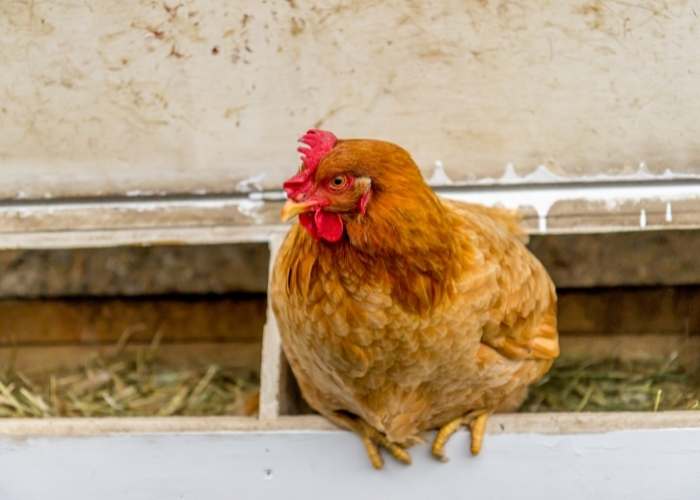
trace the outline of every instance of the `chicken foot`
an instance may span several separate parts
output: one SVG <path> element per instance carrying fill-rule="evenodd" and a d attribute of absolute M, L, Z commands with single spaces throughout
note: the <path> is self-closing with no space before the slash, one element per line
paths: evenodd
<path fill-rule="evenodd" d="M 450 421 L 439 429 L 432 445 L 432 453 L 434 457 L 441 461 L 445 462 L 448 460 L 444 453 L 444 447 L 449 439 L 460 427 L 465 425 L 469 427 L 471 435 L 471 444 L 470 448 L 472 455 L 478 455 L 481 449 L 484 434 L 489 413 L 487 410 L 475 410 L 463 416 Z"/>
<path fill-rule="evenodd" d="M 358 434 L 365 446 L 368 457 L 373 467 L 378 470 L 383 468 L 384 462 L 380 449 L 384 448 L 398 461 L 405 464 L 410 465 L 412 461 L 409 453 L 405 448 L 388 440 L 386 436 L 372 427 L 363 420 L 357 417 L 348 416 L 340 413 L 335 413 L 336 418 L 346 427 Z"/>

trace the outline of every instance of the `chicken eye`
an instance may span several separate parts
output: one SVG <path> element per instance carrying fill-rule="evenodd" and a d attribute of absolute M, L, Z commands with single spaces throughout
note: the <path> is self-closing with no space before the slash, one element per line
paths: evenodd
<path fill-rule="evenodd" d="M 331 188 L 331 189 L 338 190 L 342 189 L 347 186 L 348 180 L 347 176 L 343 175 L 339 175 L 333 178 L 332 178 L 329 184 Z"/>

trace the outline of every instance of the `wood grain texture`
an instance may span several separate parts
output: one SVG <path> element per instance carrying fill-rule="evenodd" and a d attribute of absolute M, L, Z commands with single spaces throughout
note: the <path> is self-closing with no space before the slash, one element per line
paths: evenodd
<path fill-rule="evenodd" d="M 144 299 L 106 299 L 0 300 L 0 346 L 50 345 L 54 344 L 114 344 L 125 334 L 134 342 L 150 342 L 157 333 L 162 336 L 162 342 L 202 342 L 260 341 L 265 320 L 265 299 L 195 297 L 185 298 L 149 298 Z"/>
<path fill-rule="evenodd" d="M 22 250 L 0 250 L 0 297 L 21 298 L 81 296 L 127 296 L 177 293 L 182 294 L 249 292 L 262 294 L 266 292 L 269 253 L 265 245 L 255 244 L 228 245 L 127 247 L 84 249 Z M 530 236 L 529 247 L 547 269 L 559 289 L 631 286 L 670 286 L 700 284 L 700 267 L 695 264 L 700 250 L 700 231 L 651 231 L 602 234 Z"/>
<path fill-rule="evenodd" d="M 261 342 L 238 342 L 163 344 L 158 347 L 158 355 L 174 365 L 202 367 L 214 364 L 245 368 L 259 373 L 261 354 Z M 96 352 L 108 355 L 115 352 L 117 347 L 113 345 L 99 347 L 84 345 L 66 345 L 62 346 L 41 346 L 16 348 L 12 347 L 0 347 L 0 366 L 7 366 L 10 362 L 17 370 L 29 374 L 74 367 L 83 363 L 94 356 Z M 148 344 L 135 344 L 124 347 L 128 350 L 148 348 Z"/>
<path fill-rule="evenodd" d="M 696 0 L 605 2 L 598 0 L 509 2 L 496 0 L 469 2 L 345 0 L 206 3 L 189 0 L 171 4 L 144 0 L 108 0 L 93 4 L 8 1 L 0 4 L 0 90 L 4 101 L 0 109 L 0 198 L 176 192 L 227 192 L 276 187 L 298 165 L 293 142 L 301 132 L 313 125 L 331 128 L 343 137 L 359 136 L 389 139 L 411 150 L 426 174 L 431 175 L 435 160 L 441 160 L 450 179 L 461 182 L 501 176 L 508 162 L 522 175 L 542 164 L 563 177 L 636 172 L 641 161 L 653 172 L 700 173 L 700 139 L 694 132 L 700 113 L 696 64 L 699 54 Z"/>
<path fill-rule="evenodd" d="M 161 434 L 216 433 L 300 431 L 305 432 L 339 432 L 338 428 L 322 417 L 313 415 L 281 416 L 275 420 L 235 416 L 190 417 L 184 416 L 159 417 L 95 418 L 0 419 L 0 436 L 11 438 L 44 437 L 79 437 L 124 434 Z M 676 429 L 700 427 L 700 416 L 697 412 L 681 411 L 664 412 L 556 413 L 510 414 L 496 414 L 488 421 L 487 434 L 518 434 L 525 433 L 548 434 L 568 434 L 605 433 L 613 431 L 643 429 Z"/>
<path fill-rule="evenodd" d="M 250 198 L 242 196 L 214 196 L 115 198 L 79 200 L 20 201 L 0 204 L 0 248 L 62 248 L 162 244 L 202 244 L 248 242 L 267 242 L 272 234 L 288 231 L 288 224 L 280 224 L 281 192 L 252 193 Z M 530 234 L 576 234 L 630 231 L 687 230 L 700 228 L 700 181 L 669 182 L 656 181 L 643 183 L 601 183 L 593 182 L 562 185 L 523 184 L 512 186 L 482 186 L 466 188 L 435 188 L 442 198 L 494 206 L 503 206 L 521 212 L 524 229 Z"/>
<path fill-rule="evenodd" d="M 658 231 L 616 232 L 600 234 L 577 234 L 537 235 L 530 238 L 529 247 L 542 262 L 551 274 L 556 285 L 561 288 L 587 288 L 623 286 L 627 285 L 652 286 L 694 285 L 700 283 L 700 268 L 697 264 L 697 257 L 700 253 L 700 230 L 687 231 Z"/>
<path fill-rule="evenodd" d="M 244 296 L 220 298 L 191 296 L 187 298 L 171 298 L 154 297 L 134 299 L 95 298 L 20 300 L 0 299 L 0 346 L 79 344 L 108 344 L 116 342 L 127 331 L 131 340 L 137 343 L 150 342 L 157 330 L 163 334 L 162 343 L 193 342 L 255 341 L 261 338 L 266 316 L 266 302 L 263 296 Z M 604 343 L 606 337 L 613 346 L 620 338 L 633 338 L 651 354 L 658 353 L 658 343 L 651 340 L 665 335 L 669 346 L 674 345 L 674 339 L 700 335 L 700 310 L 695 306 L 700 300 L 700 289 L 696 287 L 637 287 L 639 288 L 562 289 L 558 291 L 558 330 L 563 337 L 574 336 Z"/>
<path fill-rule="evenodd" d="M 561 333 L 571 335 L 600 335 L 611 336 L 660 334 L 688 336 L 700 334 L 700 287 L 645 287 L 623 288 L 600 288 L 565 290 L 559 290 L 558 314 L 559 320 L 558 325 Z M 639 343 L 645 344 L 644 337 L 639 337 Z"/>
<path fill-rule="evenodd" d="M 571 358 L 598 360 L 614 358 L 633 361 L 657 360 L 661 358 L 677 358 L 691 373 L 698 370 L 700 357 L 700 336 L 659 334 L 631 335 L 620 335 L 590 334 L 588 335 L 565 335 L 561 337 L 561 343 L 562 353 Z"/>
<path fill-rule="evenodd" d="M 226 294 L 241 292 L 262 294 L 266 291 L 269 254 L 265 245 L 255 244 L 232 245 L 191 245 L 65 249 L 9 251 L 0 251 L 0 297 L 7 298 L 96 297 L 126 297 L 177 294 L 181 295 Z"/>

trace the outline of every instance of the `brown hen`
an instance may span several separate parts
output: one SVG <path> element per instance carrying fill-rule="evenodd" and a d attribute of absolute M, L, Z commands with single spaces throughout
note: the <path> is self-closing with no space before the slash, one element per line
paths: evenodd
<path fill-rule="evenodd" d="M 402 462 L 411 462 L 406 447 L 419 441 L 424 430 L 439 429 L 431 450 L 436 457 L 444 460 L 443 447 L 448 437 L 462 425 L 468 425 L 472 433 L 471 453 L 478 454 L 488 414 L 516 409 L 524 399 L 528 386 L 546 373 L 559 352 L 556 322 L 556 293 L 544 266 L 526 249 L 516 216 L 505 210 L 439 199 L 424 181 L 409 153 L 394 144 L 372 140 L 338 140 L 329 132 L 310 130 L 302 139 L 302 169 L 284 185 L 289 199 L 283 210 L 283 219 L 299 215 L 299 224 L 292 227 L 279 252 L 272 276 L 272 304 L 279 326 L 285 352 L 308 405 L 332 421 L 361 435 L 374 467 L 382 467 L 381 446 Z"/>

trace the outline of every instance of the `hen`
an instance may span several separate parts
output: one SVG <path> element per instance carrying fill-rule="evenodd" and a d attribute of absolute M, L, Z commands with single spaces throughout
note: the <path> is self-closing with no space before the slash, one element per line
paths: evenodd
<path fill-rule="evenodd" d="M 279 251 L 272 276 L 272 306 L 278 322 L 284 350 L 307 403 L 328 419 L 361 435 L 374 468 L 384 465 L 379 448 L 384 448 L 400 461 L 410 463 L 407 447 L 419 441 L 424 430 L 439 429 L 432 446 L 433 456 L 444 460 L 444 443 L 462 424 L 471 428 L 471 453 L 478 454 L 489 413 L 517 409 L 526 395 L 527 387 L 545 374 L 559 353 L 554 286 L 542 265 L 525 247 L 516 216 L 505 210 L 439 199 L 428 186 L 408 153 L 394 144 L 373 140 L 338 140 L 330 131 L 310 130 L 301 140 L 302 168 L 283 185 L 289 199 L 282 210 L 283 220 L 298 215 L 300 224 L 294 224 Z"/>

